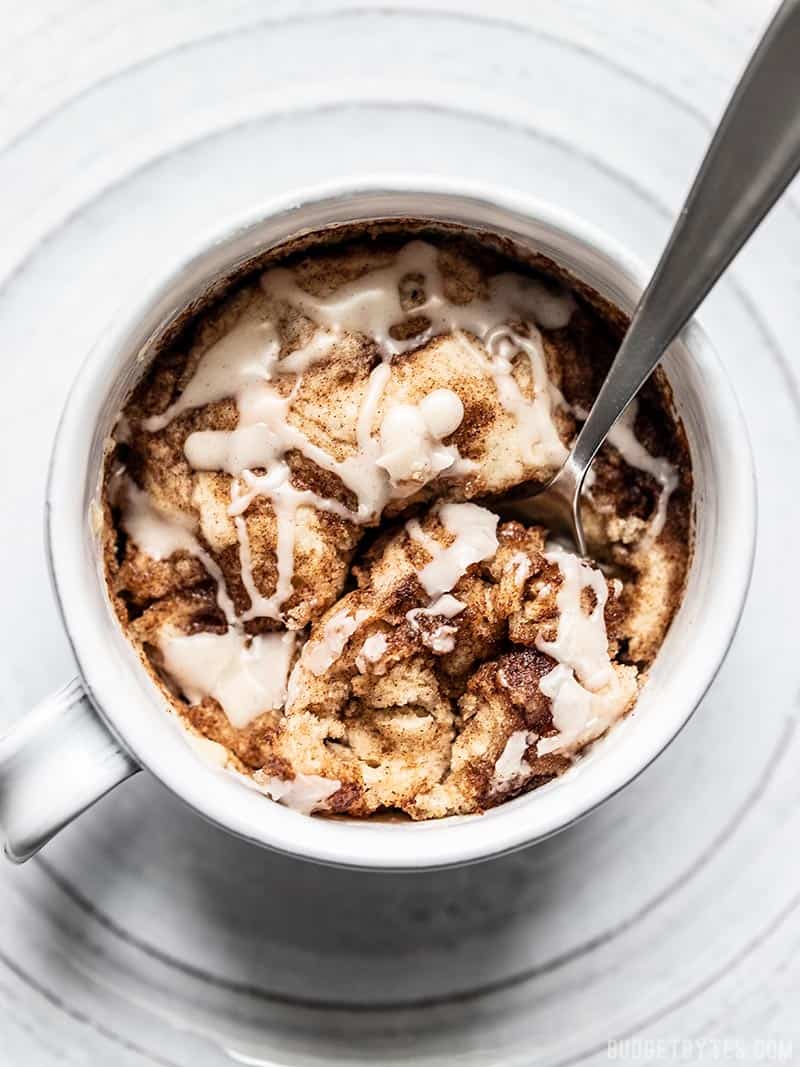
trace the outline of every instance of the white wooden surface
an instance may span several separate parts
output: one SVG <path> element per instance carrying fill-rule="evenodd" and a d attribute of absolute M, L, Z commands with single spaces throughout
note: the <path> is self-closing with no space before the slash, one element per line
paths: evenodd
<path fill-rule="evenodd" d="M 0 866 L 0 1065 L 160 1065 L 390 1063 L 563 1065 L 607 1062 L 607 1041 L 653 1039 L 662 1043 L 616 1048 L 642 1060 L 800 1058 L 798 691 L 797 455 L 800 450 L 800 192 L 795 186 L 707 304 L 703 317 L 734 377 L 750 425 L 759 473 L 762 524 L 753 591 L 731 655 L 698 714 L 670 750 L 628 790 L 578 826 L 535 850 L 460 871 L 398 877 L 328 871 L 256 851 L 206 826 L 143 774 L 118 791 L 23 869 Z M 267 195 L 354 170 L 411 169 L 505 181 L 582 212 L 652 263 L 737 73 L 774 5 L 766 0 L 536 0 L 441 0 L 432 4 L 154 0 L 5 0 L 0 6 L 0 302 L 5 611 L 0 612 L 2 723 L 9 723 L 73 669 L 45 574 L 40 511 L 50 440 L 72 373 L 102 324 L 151 264 L 208 220 Z"/>

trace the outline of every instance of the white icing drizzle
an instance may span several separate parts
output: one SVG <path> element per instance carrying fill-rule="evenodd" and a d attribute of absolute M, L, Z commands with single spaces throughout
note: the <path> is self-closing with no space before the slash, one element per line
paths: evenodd
<path fill-rule="evenodd" d="M 441 624 L 430 632 L 422 632 L 421 637 L 422 643 L 438 654 L 446 654 L 453 651 L 455 647 L 455 640 L 459 627 L 445 624 Z"/>
<path fill-rule="evenodd" d="M 414 609 L 406 613 L 407 622 L 420 634 L 421 641 L 435 652 L 441 654 L 453 651 L 459 627 L 442 623 L 431 631 L 420 628 L 418 621 L 420 616 L 453 618 L 465 608 L 465 604 L 448 593 L 472 564 L 490 558 L 496 553 L 498 545 L 496 534 L 498 517 L 486 509 L 470 503 L 441 505 L 438 512 L 441 523 L 456 539 L 446 548 L 423 531 L 417 520 L 411 520 L 405 525 L 409 536 L 423 545 L 432 557 L 431 561 L 418 572 L 418 577 L 424 589 L 433 600 L 427 607 Z"/>
<path fill-rule="evenodd" d="M 291 373 L 302 374 L 312 366 L 328 357 L 339 339 L 336 335 L 322 331 L 317 331 L 306 345 L 293 351 L 279 362 L 278 369 L 282 374 Z"/>
<path fill-rule="evenodd" d="M 145 429 L 152 432 L 162 429 L 177 416 L 191 409 L 224 399 L 241 390 L 247 383 L 270 380 L 278 356 L 279 344 L 273 324 L 269 321 L 247 320 L 236 325 L 202 355 L 194 373 L 176 401 L 161 414 L 147 419 L 143 424 Z"/>
<path fill-rule="evenodd" d="M 446 548 L 423 532 L 418 522 L 413 520 L 406 524 L 407 531 L 412 538 L 422 544 L 433 558 L 418 574 L 420 582 L 430 597 L 437 597 L 451 590 L 472 564 L 491 558 L 497 552 L 498 544 L 496 532 L 499 517 L 486 509 L 472 503 L 445 503 L 437 511 L 442 524 L 456 539 Z"/>
<path fill-rule="evenodd" d="M 386 651 L 388 644 L 386 636 L 379 632 L 368 637 L 364 642 L 360 652 L 357 656 L 355 661 L 358 671 L 364 675 L 371 667 L 376 674 L 385 673 L 377 667 Z"/>
<path fill-rule="evenodd" d="M 237 429 L 233 431 L 199 431 L 188 436 L 184 451 L 190 465 L 199 470 L 224 470 L 233 475 L 250 475 L 251 494 L 241 511 L 245 510 L 255 495 L 273 496 L 285 484 L 285 492 L 294 491 L 286 478 L 275 476 L 274 484 L 268 480 L 276 468 L 287 469 L 283 456 L 290 450 L 299 451 L 322 469 L 336 475 L 359 498 L 359 509 L 355 513 L 331 501 L 338 512 L 356 522 L 365 522 L 378 517 L 389 496 L 385 472 L 374 468 L 379 453 L 377 443 L 372 436 L 372 427 L 390 371 L 388 364 L 378 364 L 371 373 L 360 408 L 357 425 L 358 453 L 340 462 L 308 439 L 300 429 L 288 421 L 292 396 L 281 396 L 270 383 L 248 384 L 236 396 L 240 415 Z M 322 507 L 325 499 L 311 493 L 306 495 L 315 506 Z M 257 479 L 251 475 L 254 467 L 267 470 L 266 478 Z"/>
<path fill-rule="evenodd" d="M 326 334 L 315 334 L 307 345 L 294 351 L 279 363 L 280 344 L 272 321 L 247 319 L 238 323 L 203 354 L 192 376 L 176 401 L 161 414 L 145 420 L 143 426 L 149 433 L 162 429 L 179 415 L 189 410 L 237 395 L 248 385 L 271 380 L 277 373 L 300 372 L 328 355 L 336 339 Z"/>
<path fill-rule="evenodd" d="M 497 790 L 521 781 L 531 773 L 531 768 L 525 759 L 525 753 L 531 742 L 532 738 L 527 731 L 519 730 L 512 733 L 508 739 L 501 754 L 495 764 L 493 775 L 490 784 L 491 790 Z"/>
<path fill-rule="evenodd" d="M 523 586 L 529 577 L 531 572 L 531 560 L 524 552 L 515 552 L 503 570 L 510 570 L 513 574 L 515 584 L 519 586 Z"/>
<path fill-rule="evenodd" d="M 661 490 L 656 509 L 651 520 L 647 538 L 651 542 L 659 536 L 665 525 L 669 500 L 678 485 L 678 474 L 674 465 L 664 457 L 653 457 L 635 436 L 634 428 L 637 411 L 637 403 L 634 399 L 609 433 L 609 441 L 619 451 L 626 463 L 651 475 L 660 484 Z"/>
<path fill-rule="evenodd" d="M 204 632 L 188 635 L 166 630 L 159 636 L 159 646 L 166 670 L 192 705 L 209 696 L 217 700 L 234 728 L 243 728 L 264 711 L 282 708 L 286 695 L 286 679 L 294 649 L 295 635 L 289 632 L 258 635 L 249 641 L 244 634 L 232 628 L 223 634 Z"/>
<path fill-rule="evenodd" d="M 298 507 L 307 506 L 334 513 L 357 522 L 366 522 L 378 517 L 390 495 L 386 473 L 377 467 L 378 445 L 370 432 L 390 371 L 387 364 L 379 364 L 371 373 L 359 414 L 357 429 L 359 453 L 339 462 L 309 440 L 301 430 L 288 421 L 291 396 L 283 397 L 267 382 L 248 382 L 236 396 L 241 418 L 235 431 L 201 431 L 188 436 L 184 452 L 194 469 L 211 470 L 222 469 L 234 476 L 241 475 L 247 488 L 244 492 L 236 479 L 232 484 L 230 513 L 234 518 L 239 543 L 243 582 L 251 599 L 251 606 L 242 618 L 268 617 L 281 620 L 281 606 L 291 594 L 294 570 L 294 533 Z M 269 598 L 259 593 L 253 575 L 246 525 L 241 516 L 258 494 L 269 498 L 276 518 L 278 579 L 276 590 Z M 290 470 L 283 457 L 292 449 L 299 451 L 321 468 L 336 475 L 358 498 L 358 509 L 355 513 L 338 502 L 292 486 Z M 267 470 L 264 476 L 253 475 L 253 467 Z"/>
<path fill-rule="evenodd" d="M 603 573 L 558 545 L 550 545 L 544 555 L 545 559 L 558 565 L 562 580 L 556 599 L 559 615 L 557 637 L 551 642 L 537 637 L 536 647 L 557 661 L 557 665 L 540 679 L 539 690 L 551 700 L 551 713 L 558 735 L 538 740 L 537 754 L 572 751 L 605 732 L 609 725 L 624 712 L 632 695 L 621 683 L 609 657 L 604 612 L 608 591 Z M 593 592 L 595 601 L 592 611 L 585 612 L 581 596 L 586 588 Z"/>
<path fill-rule="evenodd" d="M 125 477 L 121 485 L 121 521 L 123 528 L 136 546 L 144 553 L 156 561 L 167 559 L 176 552 L 184 551 L 197 557 L 217 584 L 216 600 L 229 623 L 236 621 L 235 608 L 227 592 L 223 574 L 216 562 L 201 545 L 193 532 L 197 525 L 190 516 L 181 514 L 168 515 L 156 508 L 149 494 L 137 487 L 129 478 Z"/>
<path fill-rule="evenodd" d="M 565 405 L 563 394 L 549 379 L 540 332 L 530 323 L 526 323 L 531 336 L 525 336 L 507 324 L 500 324 L 490 331 L 483 339 L 488 355 L 484 355 L 468 338 L 461 336 L 460 341 L 477 355 L 493 379 L 501 405 L 514 416 L 517 445 L 526 463 L 558 466 L 564 462 L 568 452 L 559 435 L 553 416 L 556 407 Z M 523 352 L 529 363 L 533 393 L 530 399 L 525 396 L 513 373 L 516 357 Z"/>
<path fill-rule="evenodd" d="M 341 655 L 349 639 L 361 623 L 371 616 L 371 611 L 364 609 L 358 609 L 353 616 L 345 609 L 336 613 L 323 625 L 321 634 L 316 635 L 305 645 L 302 655 L 302 662 L 314 675 L 319 676 L 325 673 Z"/>
<path fill-rule="evenodd" d="M 449 653 L 455 648 L 455 638 L 458 632 L 458 627 L 453 625 L 441 624 L 432 631 L 422 630 L 418 624 L 419 616 L 453 618 L 464 610 L 467 605 L 450 594 L 443 594 L 426 607 L 408 610 L 405 617 L 414 630 L 420 633 L 422 642 L 437 653 Z"/>
<path fill-rule="evenodd" d="M 540 680 L 540 691 L 551 700 L 553 721 L 559 731 L 557 735 L 540 739 L 537 744 L 537 754 L 541 756 L 552 752 L 567 753 L 581 748 L 590 741 L 602 735 L 614 721 L 622 715 L 628 706 L 633 693 L 623 688 L 616 676 L 603 690 L 591 692 L 579 684 L 570 668 L 560 664 Z"/>
<path fill-rule="evenodd" d="M 297 508 L 304 505 L 355 521 L 356 514 L 336 500 L 319 497 L 314 491 L 296 489 L 289 481 L 290 473 L 287 463 L 275 464 L 268 475 L 259 476 L 248 470 L 242 471 L 240 477 L 245 487 L 239 485 L 238 494 L 232 493 L 235 497 L 228 509 L 228 514 L 234 517 L 244 513 L 258 495 L 269 496 L 279 487 L 284 498 L 293 500 Z"/>
<path fill-rule="evenodd" d="M 437 389 L 428 394 L 417 404 L 395 404 L 388 409 L 382 420 L 380 434 L 381 454 L 375 462 L 388 473 L 392 488 L 400 491 L 393 495 L 410 495 L 430 480 L 447 471 L 452 475 L 464 473 L 475 466 L 471 462 L 462 460 L 456 446 L 444 446 L 443 439 L 457 430 L 463 418 L 464 411 L 462 402 L 456 393 L 448 389 Z"/>
<path fill-rule="evenodd" d="M 447 618 L 453 618 L 464 610 L 467 605 L 450 594 L 443 594 L 426 607 L 413 609 L 406 613 L 406 617 L 409 623 L 415 624 L 417 619 L 420 615 L 434 617 L 441 616 Z"/>
<path fill-rule="evenodd" d="M 543 555 L 548 562 L 557 564 L 562 580 L 556 598 L 559 615 L 557 638 L 553 641 L 546 641 L 538 637 L 535 644 L 538 649 L 572 669 L 580 682 L 589 689 L 597 690 L 608 682 L 613 673 L 608 653 L 608 645 L 604 615 L 608 592 L 604 575 L 573 553 L 553 543 Z M 582 595 L 585 588 L 594 594 L 595 604 L 588 614 L 583 608 Z"/>
<path fill-rule="evenodd" d="M 259 789 L 275 801 L 297 812 L 308 815 L 314 812 L 327 810 L 327 800 L 341 788 L 341 782 L 316 775 L 297 774 L 294 779 L 286 780 L 266 775 L 262 769 L 253 773 L 253 779 Z"/>
<path fill-rule="evenodd" d="M 679 476 L 675 465 L 664 457 L 655 457 L 648 452 L 635 435 L 635 425 L 638 409 L 638 401 L 634 399 L 620 417 L 608 435 L 607 440 L 617 450 L 628 465 L 651 475 L 657 482 L 661 489 L 656 508 L 651 519 L 642 547 L 646 547 L 658 538 L 665 525 L 670 497 L 679 484 Z M 590 413 L 576 404 L 572 410 L 577 419 L 585 421 Z"/>
<path fill-rule="evenodd" d="M 196 525 L 191 516 L 179 513 L 169 515 L 157 509 L 148 493 L 138 488 L 130 479 L 126 478 L 121 489 L 122 505 L 122 524 L 128 536 L 141 551 L 156 561 L 165 560 L 180 550 L 196 555 L 198 544 L 193 532 Z"/>
<path fill-rule="evenodd" d="M 442 550 L 443 546 L 433 537 L 423 529 L 418 519 L 414 518 L 407 521 L 405 525 L 405 529 L 411 539 L 419 542 L 434 559 Z"/>
<path fill-rule="evenodd" d="M 359 452 L 355 456 L 349 457 L 339 465 L 337 472 L 344 482 L 358 497 L 360 521 L 365 522 L 377 519 L 391 496 L 387 475 L 377 464 L 380 446 L 372 434 L 378 411 L 386 387 L 391 377 L 391 369 L 388 363 L 382 363 L 373 368 L 368 381 L 367 389 L 359 410 L 356 429 Z"/>
<path fill-rule="evenodd" d="M 222 470 L 234 475 L 247 468 L 268 466 L 275 454 L 273 435 L 264 423 L 251 426 L 241 427 L 233 431 L 197 431 L 186 439 L 184 451 L 188 462 L 196 470 Z"/>
<path fill-rule="evenodd" d="M 231 484 L 231 507 L 239 543 L 239 555 L 242 580 L 251 602 L 250 608 L 242 615 L 243 621 L 259 617 L 268 617 L 279 621 L 282 617 L 280 607 L 291 594 L 294 568 L 294 552 L 297 503 L 297 497 L 294 492 L 282 493 L 277 490 L 288 483 L 289 471 L 284 463 L 275 467 L 265 478 L 265 482 L 271 479 L 274 484 L 270 497 L 276 520 L 276 543 L 277 577 L 275 592 L 267 597 L 261 593 L 255 582 L 249 537 L 239 498 L 239 484 L 235 479 Z"/>
<path fill-rule="evenodd" d="M 447 299 L 438 265 L 438 249 L 424 241 L 414 240 L 401 248 L 390 266 L 374 270 L 339 288 L 330 297 L 315 297 L 299 288 L 291 271 L 284 268 L 271 269 L 262 276 L 261 285 L 270 296 L 290 303 L 318 325 L 327 327 L 337 334 L 343 331 L 362 334 L 374 339 L 387 358 L 421 345 L 431 337 L 460 330 L 470 332 L 483 339 L 490 329 L 500 322 L 511 319 L 532 320 L 551 330 L 567 325 L 575 303 L 568 291 L 551 291 L 537 280 L 513 273 L 500 274 L 489 280 L 489 298 L 457 306 Z M 401 303 L 401 285 L 406 278 L 422 274 L 425 299 L 406 312 Z M 425 331 L 405 340 L 397 340 L 389 334 L 392 327 L 416 316 L 423 316 L 431 322 Z"/>

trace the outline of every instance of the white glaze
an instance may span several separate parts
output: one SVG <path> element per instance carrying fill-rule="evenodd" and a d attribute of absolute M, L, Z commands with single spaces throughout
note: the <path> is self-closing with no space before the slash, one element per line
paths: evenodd
<path fill-rule="evenodd" d="M 422 643 L 438 654 L 447 654 L 455 649 L 456 638 L 458 631 L 458 627 L 446 624 L 441 624 L 430 632 L 422 631 L 420 637 Z"/>
<path fill-rule="evenodd" d="M 413 349 L 432 336 L 459 330 L 469 332 L 482 339 L 496 323 L 513 319 L 530 320 L 552 330 L 568 324 L 574 305 L 571 295 L 565 290 L 550 290 L 537 280 L 511 273 L 495 276 L 489 282 L 489 298 L 462 305 L 452 304 L 445 296 L 436 247 L 415 239 L 401 249 L 390 266 L 374 270 L 339 288 L 330 297 L 315 297 L 299 288 L 290 270 L 278 268 L 266 272 L 260 281 L 266 293 L 299 309 L 314 322 L 338 334 L 344 331 L 363 334 L 374 339 L 386 358 Z M 410 275 L 424 275 L 425 299 L 407 313 L 402 308 L 399 285 Z M 413 316 L 425 316 L 431 325 L 422 333 L 402 341 L 391 337 L 390 328 Z"/>
<path fill-rule="evenodd" d="M 391 377 L 391 367 L 386 363 L 380 363 L 371 371 L 364 397 L 360 406 L 356 426 L 358 452 L 344 461 L 337 471 L 344 482 L 358 496 L 360 521 L 370 521 L 378 518 L 391 495 L 387 475 L 376 463 L 380 447 L 378 442 L 373 436 L 373 429 L 385 389 Z"/>
<path fill-rule="evenodd" d="M 278 464 L 263 480 L 263 484 L 268 487 L 276 522 L 276 549 L 277 571 L 276 587 L 273 594 L 265 597 L 256 584 L 248 530 L 242 513 L 246 506 L 241 504 L 239 483 L 235 479 L 231 484 L 231 504 L 229 510 L 233 517 L 238 539 L 241 577 L 251 603 L 241 619 L 247 620 L 259 617 L 268 617 L 279 621 L 282 617 L 281 606 L 291 593 L 294 568 L 295 521 L 298 504 L 297 496 L 289 483 L 289 470 L 285 464 Z"/>
<path fill-rule="evenodd" d="M 247 384 L 271 379 L 280 346 L 273 324 L 269 321 L 247 320 L 237 324 L 203 354 L 193 374 L 176 401 L 161 414 L 145 420 L 144 428 L 152 433 L 162 429 L 177 416 L 189 410 L 235 395 Z"/>
<path fill-rule="evenodd" d="M 601 571 L 559 545 L 551 544 L 543 554 L 546 561 L 557 564 L 562 580 L 556 598 L 559 616 L 557 637 L 552 642 L 537 638 L 536 648 L 572 669 L 580 682 L 588 688 L 595 690 L 607 684 L 613 672 L 609 658 L 604 613 L 608 592 L 605 578 Z M 583 589 L 591 590 L 596 601 L 591 612 L 587 613 L 582 604 Z"/>
<path fill-rule="evenodd" d="M 122 476 L 117 493 L 117 500 L 121 505 L 121 525 L 136 546 L 145 554 L 156 560 L 163 560 L 182 550 L 197 557 L 216 583 L 216 599 L 228 622 L 233 622 L 236 618 L 235 608 L 227 592 L 223 574 L 217 563 L 202 546 L 193 532 L 197 524 L 188 516 L 178 513 L 168 515 L 156 508 L 149 494 L 139 488 L 126 476 Z"/>
<path fill-rule="evenodd" d="M 232 481 L 230 513 L 234 518 L 239 544 L 243 582 L 250 596 L 251 606 L 242 618 L 270 617 L 279 621 L 282 617 L 281 607 L 292 591 L 294 570 L 294 543 L 297 509 L 302 506 L 311 506 L 336 513 L 357 522 L 369 521 L 379 515 L 390 494 L 386 476 L 375 464 L 377 445 L 370 434 L 374 415 L 390 372 L 388 366 L 380 364 L 372 372 L 359 415 L 357 433 L 360 452 L 340 462 L 312 443 L 299 428 L 288 421 L 291 396 L 283 397 L 269 382 L 247 382 L 236 396 L 241 419 L 235 431 L 206 431 L 190 434 L 185 445 L 185 455 L 195 469 L 209 470 L 222 469 L 235 476 L 241 475 L 247 488 L 244 492 L 237 480 Z M 257 495 L 267 496 L 276 517 L 278 581 L 275 592 L 267 597 L 260 593 L 254 579 L 246 524 L 241 516 Z M 323 469 L 337 475 L 358 497 L 358 512 L 353 512 L 334 500 L 327 500 L 308 490 L 299 491 L 291 485 L 289 468 L 282 456 L 294 448 Z M 264 476 L 254 476 L 251 467 L 265 468 Z"/>
<path fill-rule="evenodd" d="M 418 622 L 419 616 L 453 618 L 464 610 L 466 605 L 450 594 L 443 594 L 426 607 L 412 609 L 407 612 L 405 617 L 414 630 L 419 633 L 422 643 L 437 653 L 447 653 L 453 651 L 455 647 L 455 640 L 459 627 L 442 623 L 431 631 L 421 629 Z"/>
<path fill-rule="evenodd" d="M 512 572 L 515 584 L 522 587 L 530 576 L 532 564 L 530 559 L 525 553 L 517 552 L 512 557 L 504 569 L 508 569 Z"/>
<path fill-rule="evenodd" d="M 497 790 L 525 779 L 531 773 L 531 767 L 525 759 L 525 753 L 531 742 L 528 732 L 523 729 L 512 733 L 508 739 L 501 754 L 495 764 L 494 770 L 490 785 L 492 790 Z"/>
<path fill-rule="evenodd" d="M 388 646 L 387 636 L 379 632 L 368 637 L 364 642 L 360 652 L 356 657 L 355 663 L 359 672 L 363 674 L 372 669 L 374 673 L 383 673 L 378 666 Z"/>
<path fill-rule="evenodd" d="M 665 524 L 670 497 L 677 487 L 679 481 L 677 469 L 670 461 L 663 457 L 655 457 L 650 454 L 636 437 L 634 430 L 638 403 L 634 400 L 629 406 L 612 429 L 608 439 L 613 446 L 619 451 L 626 463 L 649 474 L 657 481 L 661 488 L 656 509 L 651 520 L 647 535 L 647 543 L 659 537 Z"/>
<path fill-rule="evenodd" d="M 189 635 L 167 631 L 161 634 L 158 642 L 166 670 L 192 705 L 210 696 L 218 702 L 234 727 L 243 728 L 261 713 L 282 707 L 286 696 L 286 679 L 295 644 L 294 633 L 256 635 L 250 641 L 239 631 L 230 629 L 224 634 L 205 632 Z"/>
<path fill-rule="evenodd" d="M 456 393 L 448 389 L 437 389 L 428 394 L 417 404 L 395 404 L 389 407 L 381 422 L 380 439 L 381 454 L 375 462 L 388 473 L 392 488 L 402 490 L 398 495 L 407 495 L 446 471 L 455 473 L 454 468 L 458 465 L 460 472 L 466 469 L 456 446 L 445 446 L 442 439 L 457 430 L 463 418 L 464 411 L 462 402 Z"/>
<path fill-rule="evenodd" d="M 297 774 L 294 779 L 286 780 L 266 775 L 263 771 L 256 771 L 253 775 L 253 780 L 260 790 L 272 799 L 297 812 L 308 815 L 326 809 L 329 798 L 341 788 L 341 782 L 315 775 Z"/>
<path fill-rule="evenodd" d="M 140 551 L 157 561 L 165 560 L 180 551 L 196 554 L 198 543 L 194 533 L 196 522 L 191 516 L 180 513 L 167 514 L 156 507 L 148 493 L 138 488 L 133 481 L 123 475 L 115 494 L 115 501 L 121 505 L 121 523 L 127 535 Z"/>
<path fill-rule="evenodd" d="M 266 424 L 260 423 L 248 426 L 239 426 L 235 431 L 197 431 L 190 435 L 185 442 L 184 453 L 190 465 L 196 470 L 221 470 L 235 476 L 245 469 L 269 466 L 279 453 L 275 434 Z"/>
<path fill-rule="evenodd" d="M 357 425 L 357 453 L 340 462 L 309 440 L 299 427 L 289 421 L 293 393 L 283 396 L 270 382 L 247 382 L 235 393 L 239 415 L 238 427 L 232 431 L 198 431 L 188 436 L 184 450 L 187 459 L 192 467 L 199 470 L 225 470 L 232 475 L 251 475 L 254 468 L 265 469 L 267 479 L 250 478 L 251 493 L 239 511 L 245 510 L 256 495 L 267 495 L 272 502 L 294 492 L 287 478 L 275 475 L 275 468 L 286 463 L 283 458 L 288 451 L 297 450 L 322 469 L 336 475 L 359 498 L 358 512 L 352 512 L 339 505 L 337 511 L 354 521 L 365 522 L 378 517 L 390 494 L 385 473 L 374 466 L 380 449 L 372 436 L 372 429 L 386 384 L 391 372 L 387 364 L 379 364 L 371 372 L 359 410 Z M 309 501 L 322 508 L 324 498 L 309 493 Z"/>
<path fill-rule="evenodd" d="M 435 558 L 442 551 L 443 545 L 423 529 L 418 519 L 414 518 L 407 521 L 405 525 L 406 532 L 411 539 L 422 545 L 431 556 Z"/>
<path fill-rule="evenodd" d="M 418 574 L 420 582 L 430 597 L 437 597 L 451 590 L 472 564 L 491 558 L 497 551 L 498 543 L 496 533 L 498 517 L 486 509 L 472 503 L 453 503 L 447 502 L 439 508 L 438 515 L 442 524 L 456 539 L 446 548 L 423 532 L 419 524 L 412 521 L 406 524 L 406 529 L 411 537 L 424 545 L 433 558 Z"/>
<path fill-rule="evenodd" d="M 279 373 L 300 372 L 330 354 L 335 339 L 326 334 L 315 334 L 307 345 L 295 351 L 279 362 L 280 344 L 273 323 L 269 320 L 245 319 L 235 325 L 203 354 L 193 374 L 176 401 L 161 414 L 145 420 L 143 425 L 146 430 L 155 432 L 163 428 L 179 415 L 189 410 L 237 395 L 249 385 L 269 381 Z"/>
<path fill-rule="evenodd" d="M 558 566 L 562 580 L 556 599 L 559 615 L 557 635 L 553 642 L 537 637 L 536 647 L 557 661 L 556 666 L 540 679 L 539 690 L 550 699 L 553 723 L 558 731 L 557 735 L 539 740 L 536 751 L 540 755 L 552 752 L 571 752 L 603 733 L 626 709 L 635 691 L 635 682 L 627 678 L 623 686 L 610 661 L 604 615 L 608 592 L 606 581 L 601 571 L 554 543 L 544 553 L 544 558 Z M 593 591 L 595 604 L 588 613 L 581 602 L 584 589 Z"/>
<path fill-rule="evenodd" d="M 456 392 L 446 388 L 440 388 L 428 393 L 419 403 L 418 407 L 427 429 L 429 433 L 441 439 L 453 433 L 459 428 L 464 416 L 464 409 L 460 398 Z"/>
<path fill-rule="evenodd" d="M 553 722 L 559 732 L 555 736 L 540 739 L 537 744 L 537 755 L 544 755 L 552 752 L 567 753 L 576 751 L 592 740 L 600 736 L 624 713 L 635 693 L 635 683 L 631 682 L 627 687 L 623 686 L 614 672 L 606 687 L 596 691 L 589 691 L 577 681 L 573 671 L 564 664 L 559 664 L 540 680 L 540 691 L 551 700 Z"/>
<path fill-rule="evenodd" d="M 364 609 L 359 609 L 351 616 L 346 609 L 336 613 L 324 623 L 321 634 L 317 635 L 304 646 L 301 663 L 316 676 L 324 674 L 340 656 L 350 638 L 361 623 L 371 616 L 371 611 Z"/>
<path fill-rule="evenodd" d="M 423 608 L 416 608 L 406 612 L 406 618 L 410 623 L 414 624 L 419 616 L 423 615 L 433 617 L 441 616 L 447 618 L 453 618 L 465 609 L 466 604 L 450 594 L 443 594 L 427 606 Z"/>
<path fill-rule="evenodd" d="M 505 323 L 500 323 L 484 337 L 485 353 L 465 335 L 460 335 L 460 343 L 468 347 L 483 363 L 494 382 L 501 405 L 514 417 L 517 448 L 527 463 L 534 465 L 559 466 L 566 458 L 568 450 L 561 439 L 554 421 L 554 412 L 557 407 L 566 406 L 562 394 L 549 379 L 540 332 L 530 323 L 526 323 L 529 337 Z M 515 363 L 523 353 L 529 365 L 533 394 L 530 398 L 524 394 L 514 374 Z"/>

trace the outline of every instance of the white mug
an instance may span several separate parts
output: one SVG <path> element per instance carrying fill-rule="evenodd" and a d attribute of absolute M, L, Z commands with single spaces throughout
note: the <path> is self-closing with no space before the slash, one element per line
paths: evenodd
<path fill-rule="evenodd" d="M 538 841 L 573 823 L 635 778 L 679 732 L 696 708 L 722 662 L 741 614 L 752 566 L 756 509 L 752 459 L 742 416 L 727 379 L 703 331 L 693 322 L 668 351 L 663 362 L 689 442 L 695 483 L 694 552 L 683 600 L 632 713 L 559 779 L 485 813 L 421 823 L 386 823 L 305 816 L 271 801 L 225 771 L 203 763 L 188 743 L 181 723 L 143 667 L 109 605 L 97 544 L 96 501 L 106 442 L 126 396 L 144 370 L 154 341 L 184 309 L 217 282 L 268 248 L 300 235 L 345 223 L 396 218 L 445 222 L 490 231 L 542 252 L 630 314 L 647 277 L 610 239 L 583 221 L 519 193 L 404 176 L 343 182 L 270 204 L 205 239 L 121 309 L 81 369 L 69 395 L 54 444 L 46 503 L 47 546 L 54 587 L 80 672 L 79 678 L 42 702 L 0 742 L 0 814 L 5 830 L 7 855 L 18 863 L 30 857 L 59 829 L 140 768 L 145 768 L 202 816 L 252 843 L 330 864 L 375 869 L 420 869 L 475 861 Z"/>

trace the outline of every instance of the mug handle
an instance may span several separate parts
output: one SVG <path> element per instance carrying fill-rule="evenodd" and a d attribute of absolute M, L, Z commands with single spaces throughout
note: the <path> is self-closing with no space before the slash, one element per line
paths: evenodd
<path fill-rule="evenodd" d="M 15 863 L 24 863 L 66 825 L 113 788 L 138 771 L 140 767 L 119 744 L 97 714 L 80 680 L 76 678 L 40 702 L 0 740 L 0 822 L 5 832 L 5 855 Z"/>

